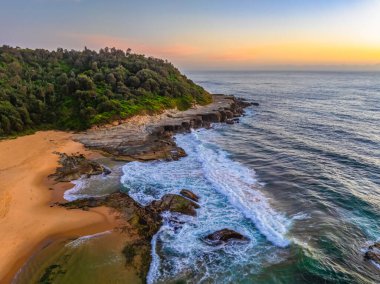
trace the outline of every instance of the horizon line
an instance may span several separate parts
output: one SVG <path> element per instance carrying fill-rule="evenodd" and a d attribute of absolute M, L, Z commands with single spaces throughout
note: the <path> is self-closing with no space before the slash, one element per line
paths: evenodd
<path fill-rule="evenodd" d="M 180 66 L 181 64 L 176 63 L 171 59 L 143 53 L 131 49 L 131 53 L 133 54 L 165 60 L 171 63 L 180 70 L 188 72 L 237 72 L 274 71 L 290 71 L 297 72 L 295 71 L 336 72 L 380 72 L 380 63 L 366 64 L 327 64 L 317 64 L 313 63 L 307 64 L 298 64 L 284 63 L 275 64 L 271 63 L 265 64 L 252 64 L 244 66 L 226 66 L 214 67 L 210 69 L 199 67 L 196 68 Z M 54 48 L 42 47 L 29 47 L 17 45 L 13 46 L 10 44 L 2 43 L 0 47 L 8 47 L 22 49 L 29 49 L 33 50 L 40 49 L 51 51 L 56 51 L 59 49 L 70 51 L 83 51 L 86 49 L 93 51 L 98 52 L 107 48 L 110 49 L 115 48 L 118 50 L 128 51 L 115 46 L 105 46 L 97 49 L 95 48 L 89 48 L 85 45 L 81 48 L 66 48 L 58 46 Z"/>

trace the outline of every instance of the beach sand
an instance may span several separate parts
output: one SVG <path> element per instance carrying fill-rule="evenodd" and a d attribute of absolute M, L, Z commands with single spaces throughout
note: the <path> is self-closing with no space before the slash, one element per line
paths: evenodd
<path fill-rule="evenodd" d="M 63 190 L 69 188 L 68 184 L 62 184 L 54 185 L 53 181 L 46 176 L 53 173 L 58 165 L 58 157 L 53 151 L 69 153 L 81 152 L 88 157 L 96 155 L 92 152 L 85 150 L 82 144 L 72 141 L 70 133 L 57 131 L 44 131 L 15 139 L 0 141 L 0 261 L 0 283 L 9 283 L 15 274 L 30 256 L 50 238 L 55 238 L 59 236 L 66 236 L 71 237 L 87 235 L 112 229 L 116 226 L 115 216 L 111 214 L 109 209 L 102 207 L 88 211 L 76 210 L 68 210 L 58 207 L 49 207 L 53 202 L 61 199 L 61 194 L 57 194 L 56 190 L 48 190 L 57 187 L 62 194 Z"/>

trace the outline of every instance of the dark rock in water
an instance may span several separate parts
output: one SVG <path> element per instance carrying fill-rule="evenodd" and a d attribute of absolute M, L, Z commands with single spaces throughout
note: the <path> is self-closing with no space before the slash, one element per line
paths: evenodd
<path fill-rule="evenodd" d="M 151 210 L 158 213 L 165 211 L 168 211 L 180 213 L 187 215 L 193 216 L 197 215 L 195 209 L 199 208 L 199 205 L 192 201 L 179 195 L 171 194 L 166 194 L 159 200 L 154 201 L 147 207 Z"/>
<path fill-rule="evenodd" d="M 248 241 L 249 239 L 241 234 L 235 231 L 228 229 L 222 229 L 206 236 L 204 239 L 207 243 L 214 245 L 218 245 L 229 242 L 230 241 Z"/>
<path fill-rule="evenodd" d="M 236 122 L 232 119 L 227 119 L 226 122 L 226 124 L 233 124 Z"/>
<path fill-rule="evenodd" d="M 369 247 L 367 251 L 364 256 L 364 257 L 366 260 L 370 260 L 375 262 L 380 265 L 380 242 L 378 242 L 370 246 Z"/>
<path fill-rule="evenodd" d="M 79 178 L 83 175 L 87 175 L 87 177 L 94 175 L 105 174 L 110 174 L 111 172 L 110 170 L 104 167 L 97 162 L 86 159 L 84 155 L 80 154 L 76 155 L 68 155 L 64 153 L 60 153 L 56 152 L 60 156 L 59 161 L 61 167 L 56 168 L 56 173 L 52 175 L 57 181 L 66 182 L 74 180 Z"/>
<path fill-rule="evenodd" d="M 377 253 L 373 251 L 367 251 L 365 254 L 365 259 L 367 260 L 371 260 L 375 262 L 380 265 L 380 253 Z"/>
<path fill-rule="evenodd" d="M 199 197 L 191 191 L 186 189 L 182 189 L 180 192 L 181 195 L 190 199 L 196 202 L 200 201 L 199 200 Z"/>
<path fill-rule="evenodd" d="M 258 103 L 252 102 L 254 103 L 250 102 L 249 102 L 241 98 L 235 98 L 235 100 L 239 108 L 242 109 L 246 107 L 248 107 L 254 105 L 258 105 Z"/>
<path fill-rule="evenodd" d="M 170 150 L 170 154 L 171 154 L 169 158 L 167 159 L 170 160 L 176 160 L 174 161 L 181 159 L 179 158 L 187 156 L 186 152 L 181 148 L 179 147 L 175 147 L 171 152 Z"/>
<path fill-rule="evenodd" d="M 374 249 L 380 250 L 380 242 L 378 242 L 374 244 L 369 247 L 369 249 L 375 250 Z"/>
<path fill-rule="evenodd" d="M 259 103 L 255 102 L 253 102 L 252 105 L 255 106 L 259 106 Z"/>

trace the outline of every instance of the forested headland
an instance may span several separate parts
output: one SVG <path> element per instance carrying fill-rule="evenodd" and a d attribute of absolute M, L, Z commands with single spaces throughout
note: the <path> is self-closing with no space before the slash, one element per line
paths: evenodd
<path fill-rule="evenodd" d="M 114 48 L 105 48 L 97 52 L 86 48 L 82 51 L 58 49 L 54 51 L 39 49 L 26 49 L 3 46 L 0 49 L 0 136 L 7 136 L 42 129 L 53 129 L 82 130 L 94 125 L 101 124 L 143 113 L 153 114 L 169 108 L 187 109 L 196 104 L 204 105 L 211 102 L 212 98 L 210 94 L 187 78 L 176 68 L 170 63 L 164 60 L 133 53 L 129 49 L 125 51 Z"/>

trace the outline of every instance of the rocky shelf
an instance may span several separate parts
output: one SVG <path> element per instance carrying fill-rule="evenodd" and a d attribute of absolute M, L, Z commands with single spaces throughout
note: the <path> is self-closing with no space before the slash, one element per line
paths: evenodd
<path fill-rule="evenodd" d="M 160 115 L 152 116 L 138 116 L 122 121 L 117 121 L 110 125 L 93 128 L 85 132 L 75 135 L 74 139 L 82 143 L 89 148 L 99 150 L 112 155 L 116 160 L 132 161 L 136 160 L 141 161 L 146 161 L 160 159 L 175 160 L 186 155 L 183 149 L 179 148 L 172 138 L 174 134 L 202 127 L 209 128 L 211 123 L 224 122 L 231 124 L 235 122 L 234 118 L 241 116 L 244 108 L 251 104 L 232 96 L 218 95 L 213 95 L 213 103 L 205 106 L 199 106 L 183 111 L 169 110 Z"/>
<path fill-rule="evenodd" d="M 243 108 L 252 104 L 231 96 L 219 95 L 213 95 L 213 101 L 210 105 L 200 106 L 184 111 L 169 110 L 160 115 L 150 116 L 146 115 L 133 117 L 124 121 L 117 121 L 110 125 L 96 127 L 84 132 L 75 135 L 74 139 L 82 143 L 89 148 L 98 150 L 110 155 L 113 159 L 127 161 L 146 161 L 159 159 L 174 160 L 186 155 L 185 151 L 177 146 L 173 138 L 174 134 L 184 132 L 203 127 L 208 128 L 213 123 L 223 122 L 233 125 L 244 112 Z M 120 230 L 134 236 L 131 241 L 127 242 L 123 251 L 127 264 L 135 266 L 139 271 L 141 279 L 145 281 L 151 258 L 151 248 L 150 241 L 153 235 L 158 231 L 162 224 L 162 212 L 169 211 L 192 216 L 196 216 L 196 211 L 199 207 L 198 201 L 201 197 L 186 189 L 182 189 L 179 194 L 168 194 L 146 206 L 141 206 L 127 194 L 122 192 L 116 192 L 104 197 L 83 199 L 65 203 L 55 204 L 70 209 L 79 209 L 86 210 L 100 206 L 105 206 L 114 210 L 120 215 L 125 222 Z M 98 164 L 87 160 L 81 156 L 60 154 L 60 161 L 61 165 L 54 176 L 60 180 L 71 180 L 79 175 L 107 174 L 109 170 Z M 234 231 L 224 229 L 205 237 L 212 244 L 226 243 L 231 240 L 238 241 L 248 241 L 245 237 Z"/>

